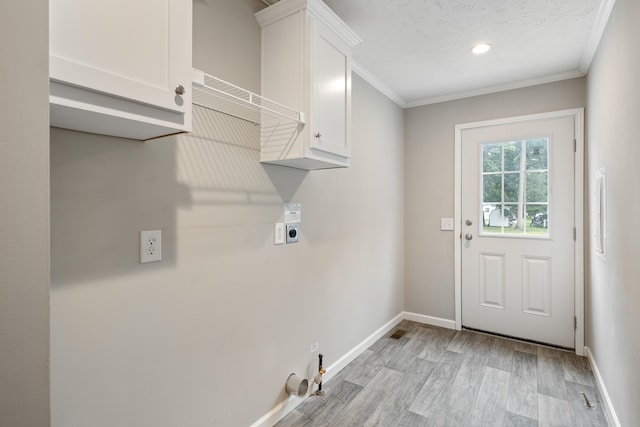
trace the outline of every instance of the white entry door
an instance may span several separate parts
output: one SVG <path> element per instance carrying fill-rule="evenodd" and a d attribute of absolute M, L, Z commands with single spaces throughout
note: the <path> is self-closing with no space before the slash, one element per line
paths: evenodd
<path fill-rule="evenodd" d="M 574 116 L 539 118 L 514 122 L 465 128 L 461 132 L 461 191 L 461 237 L 461 270 L 462 326 L 569 348 L 575 348 L 574 265 L 575 226 L 574 221 L 574 148 L 575 133 Z"/>

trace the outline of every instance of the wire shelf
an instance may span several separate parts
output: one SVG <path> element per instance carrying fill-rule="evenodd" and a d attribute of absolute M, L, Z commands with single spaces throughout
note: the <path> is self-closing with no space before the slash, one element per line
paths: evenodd
<path fill-rule="evenodd" d="M 193 84 L 193 104 L 227 114 L 258 124 L 267 125 L 271 128 L 276 118 L 279 127 L 301 126 L 305 124 L 304 114 L 235 85 L 218 78 L 194 69 Z"/>

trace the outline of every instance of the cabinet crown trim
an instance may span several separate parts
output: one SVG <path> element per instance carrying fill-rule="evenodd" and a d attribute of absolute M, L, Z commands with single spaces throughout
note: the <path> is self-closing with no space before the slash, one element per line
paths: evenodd
<path fill-rule="evenodd" d="M 362 42 L 362 39 L 341 20 L 325 3 L 320 0 L 280 0 L 274 4 L 256 13 L 255 16 L 260 26 L 265 27 L 279 20 L 305 9 L 313 16 L 331 29 L 351 48 Z"/>

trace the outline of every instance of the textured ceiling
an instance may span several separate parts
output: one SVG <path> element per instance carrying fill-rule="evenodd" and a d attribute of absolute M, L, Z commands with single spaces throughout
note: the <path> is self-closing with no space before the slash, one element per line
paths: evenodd
<path fill-rule="evenodd" d="M 585 74 L 595 49 L 592 45 L 600 39 L 598 21 L 609 14 L 603 12 L 614 0 L 324 0 L 364 41 L 353 49 L 353 57 L 358 66 L 381 83 L 398 103 L 409 106 L 424 104 L 516 87 L 580 76 Z M 492 48 L 486 55 L 478 56 L 471 54 L 471 47 L 480 42 L 490 43 Z"/>

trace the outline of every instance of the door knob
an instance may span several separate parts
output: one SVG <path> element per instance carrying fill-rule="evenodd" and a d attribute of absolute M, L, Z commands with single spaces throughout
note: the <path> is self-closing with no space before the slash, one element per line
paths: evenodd
<path fill-rule="evenodd" d="M 467 233 L 465 236 L 465 239 L 468 240 L 472 240 L 473 237 L 471 233 Z"/>
<path fill-rule="evenodd" d="M 470 226 L 474 223 L 469 219 L 468 218 L 465 222 L 465 224 L 468 226 Z"/>
<path fill-rule="evenodd" d="M 180 85 L 178 85 L 175 89 L 175 93 L 178 95 L 183 95 L 185 93 L 185 89 L 184 86 Z"/>

